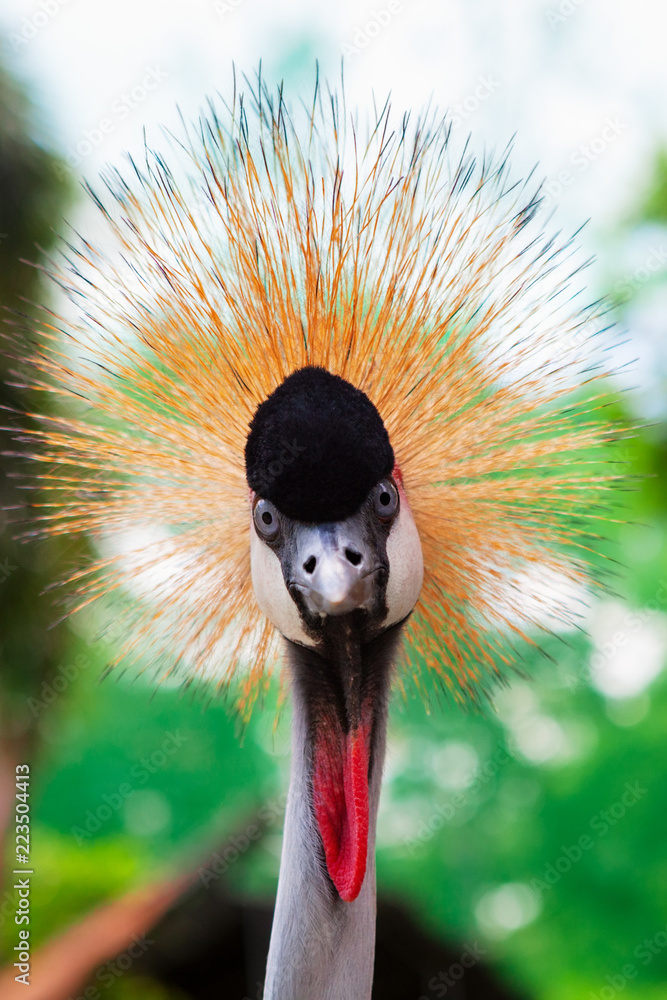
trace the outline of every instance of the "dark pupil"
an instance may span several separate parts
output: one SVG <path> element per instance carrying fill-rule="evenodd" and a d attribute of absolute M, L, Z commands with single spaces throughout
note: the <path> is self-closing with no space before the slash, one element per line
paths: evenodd
<path fill-rule="evenodd" d="M 272 514 L 268 511 L 264 511 L 261 516 L 263 523 L 267 525 L 271 524 L 273 520 Z"/>
<path fill-rule="evenodd" d="M 384 506 L 390 505 L 391 500 L 391 496 L 387 491 L 383 491 L 380 496 L 380 503 Z"/>

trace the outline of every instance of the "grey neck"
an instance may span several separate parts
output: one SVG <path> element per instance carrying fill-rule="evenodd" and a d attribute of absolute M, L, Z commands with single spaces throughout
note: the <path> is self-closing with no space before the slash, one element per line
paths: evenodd
<path fill-rule="evenodd" d="M 293 684 L 292 762 L 277 897 L 268 958 L 264 1000 L 370 1000 L 374 966 L 376 901 L 375 832 L 386 740 L 387 700 L 385 691 L 381 691 L 376 710 L 373 761 L 369 786 L 369 829 L 367 869 L 360 893 L 352 903 L 343 902 L 333 887 L 326 870 L 319 833 L 312 806 L 307 705 L 301 685 Z"/>

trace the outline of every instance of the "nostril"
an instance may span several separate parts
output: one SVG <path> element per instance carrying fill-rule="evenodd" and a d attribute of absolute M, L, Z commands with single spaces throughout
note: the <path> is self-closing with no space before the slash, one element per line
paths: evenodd
<path fill-rule="evenodd" d="M 315 556 L 311 556 L 303 565 L 304 570 L 309 574 L 313 573 L 316 567 L 317 561 Z"/>
<path fill-rule="evenodd" d="M 357 566 L 361 563 L 362 559 L 362 555 L 358 552 L 350 548 L 345 548 L 345 555 L 347 559 L 353 566 Z"/>

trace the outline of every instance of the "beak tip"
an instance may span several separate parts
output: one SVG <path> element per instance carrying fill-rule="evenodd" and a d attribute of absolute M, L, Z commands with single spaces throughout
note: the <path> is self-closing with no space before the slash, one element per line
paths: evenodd
<path fill-rule="evenodd" d="M 322 616 L 335 616 L 343 614 L 360 606 L 360 605 L 349 593 L 333 594 L 325 595 L 315 591 L 311 591 L 307 596 L 312 607 Z"/>
<path fill-rule="evenodd" d="M 310 612 L 321 617 L 343 615 L 357 609 L 362 609 L 367 607 L 372 597 L 373 588 L 370 576 L 353 582 L 348 586 L 331 589 L 322 586 L 297 584 L 295 588 L 302 596 Z"/>
<path fill-rule="evenodd" d="M 309 529 L 302 533 L 296 566 L 290 583 L 300 594 L 310 613 L 323 617 L 330 616 L 340 616 L 369 606 L 373 596 L 375 584 L 375 572 L 367 570 L 371 562 L 370 553 L 365 553 L 364 543 L 344 524 Z M 347 555 L 352 548 L 360 557 L 354 561 Z"/>

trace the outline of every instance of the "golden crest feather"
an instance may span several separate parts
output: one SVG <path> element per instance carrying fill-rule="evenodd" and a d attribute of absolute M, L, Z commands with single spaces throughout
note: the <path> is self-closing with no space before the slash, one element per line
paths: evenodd
<path fill-rule="evenodd" d="M 407 629 L 406 655 L 416 672 L 423 664 L 438 674 L 454 695 L 477 694 L 510 658 L 506 643 L 531 636 L 532 618 L 520 591 L 531 566 L 579 584 L 587 578 L 587 523 L 613 477 L 599 474 L 590 454 L 612 435 L 592 350 L 601 322 L 577 297 L 579 262 L 573 242 L 544 236 L 539 223 L 539 193 L 511 180 L 506 155 L 475 160 L 466 146 L 456 155 L 446 116 L 395 119 L 388 104 L 377 114 L 364 141 L 341 96 L 317 89 L 310 109 L 288 113 L 281 91 L 274 99 L 262 84 L 209 114 L 172 144 L 172 162 L 147 149 L 144 163 L 106 176 L 107 200 L 93 194 L 106 226 L 100 249 L 78 237 L 51 276 L 69 293 L 75 315 L 44 321 L 33 363 L 34 385 L 58 397 L 57 416 L 35 414 L 42 488 L 50 492 L 40 511 L 48 533 L 84 532 L 96 538 L 98 557 L 71 577 L 79 608 L 101 597 L 131 591 L 137 614 L 118 659 L 154 655 L 170 668 L 183 661 L 189 677 L 212 673 L 227 681 L 241 664 L 241 702 L 250 705 L 277 653 L 276 636 L 254 602 L 249 563 L 250 510 L 243 457 L 248 425 L 256 408 L 289 373 L 306 365 L 321 365 L 364 391 L 376 406 L 388 430 L 421 538 L 426 571 L 422 595 Z M 545 603 L 557 615 L 557 596 Z"/>

